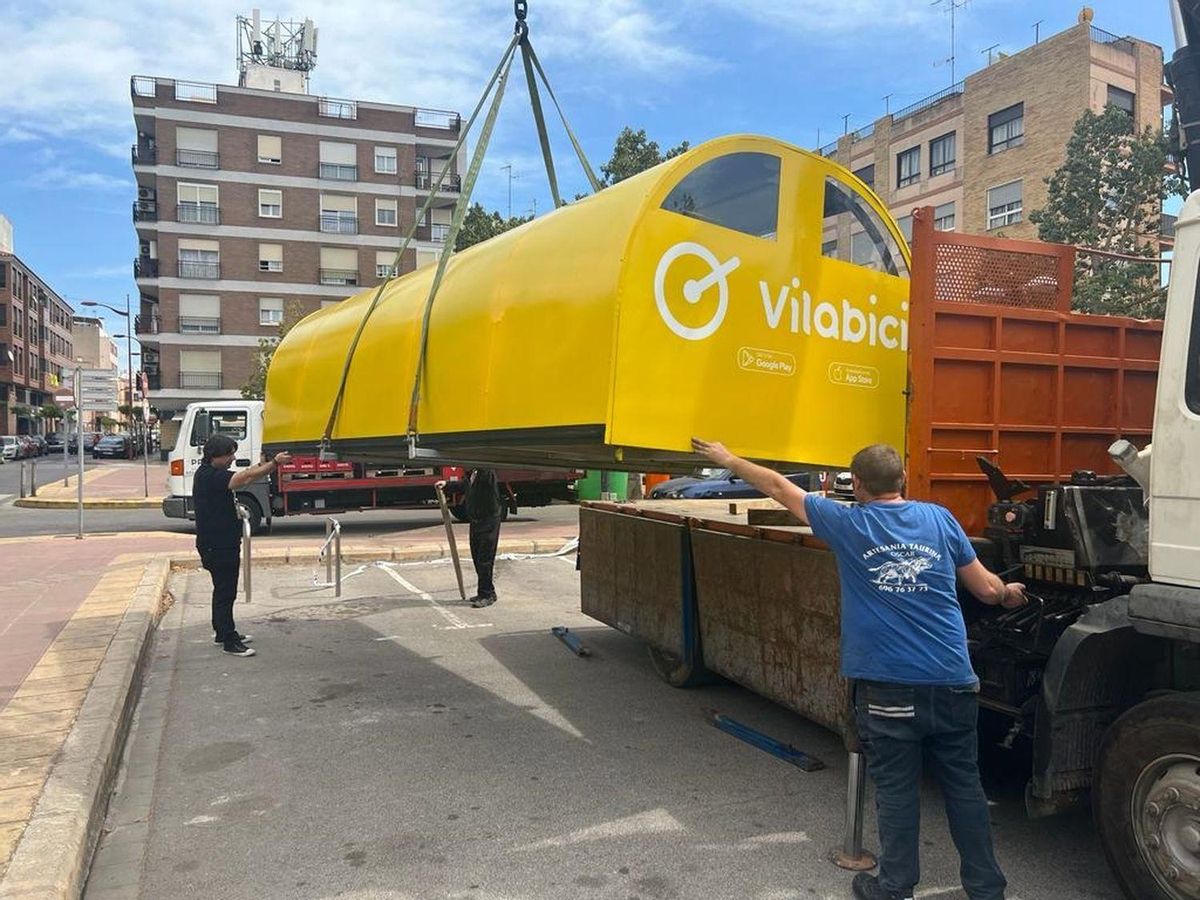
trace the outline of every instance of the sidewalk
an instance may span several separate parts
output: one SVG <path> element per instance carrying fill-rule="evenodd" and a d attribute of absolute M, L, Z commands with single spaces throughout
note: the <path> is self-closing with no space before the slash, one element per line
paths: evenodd
<path fill-rule="evenodd" d="M 150 461 L 146 473 L 140 460 L 130 462 L 86 463 L 84 479 L 84 509 L 158 509 L 165 494 L 165 484 L 168 468 L 165 463 Z M 38 509 L 74 508 L 77 504 L 78 474 L 76 469 L 67 477 L 65 486 L 63 480 L 57 480 L 39 488 L 37 497 L 28 497 L 14 501 L 14 506 Z M 45 465 L 60 466 L 47 458 Z M 149 485 L 149 497 L 144 496 Z"/>

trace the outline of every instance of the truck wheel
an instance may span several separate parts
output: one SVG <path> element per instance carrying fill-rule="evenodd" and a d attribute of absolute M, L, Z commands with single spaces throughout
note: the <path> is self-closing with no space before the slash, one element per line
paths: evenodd
<path fill-rule="evenodd" d="M 246 495 L 239 495 L 237 499 L 246 509 L 250 524 L 251 534 L 256 536 L 264 533 L 263 520 L 263 514 L 258 502 L 252 496 Z"/>
<path fill-rule="evenodd" d="M 1128 898 L 1167 898 L 1171 900 L 1197 900 L 1200 896 L 1200 694 L 1175 694 L 1146 701 L 1126 712 L 1108 729 L 1102 741 L 1093 786 L 1094 817 L 1110 867 Z"/>

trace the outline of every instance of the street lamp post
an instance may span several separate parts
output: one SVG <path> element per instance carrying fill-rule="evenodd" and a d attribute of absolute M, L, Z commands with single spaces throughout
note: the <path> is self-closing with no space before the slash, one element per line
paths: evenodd
<path fill-rule="evenodd" d="M 89 300 L 81 301 L 82 306 L 94 307 L 99 306 L 125 318 L 127 326 L 125 334 L 112 335 L 116 338 L 125 338 L 127 347 L 127 399 L 130 424 L 133 425 L 133 389 L 132 348 L 134 322 L 131 311 L 129 293 L 125 297 L 125 310 L 123 311 L 107 304 Z M 143 441 L 144 497 L 148 499 L 148 462 L 145 451 L 145 423 L 143 423 Z"/>

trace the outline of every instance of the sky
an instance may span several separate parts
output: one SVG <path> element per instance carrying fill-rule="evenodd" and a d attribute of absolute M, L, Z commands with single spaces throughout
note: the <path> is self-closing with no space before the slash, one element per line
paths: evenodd
<path fill-rule="evenodd" d="M 951 85 L 949 0 L 580 0 L 529 0 L 531 39 L 564 110 L 594 167 L 606 161 L 621 127 L 643 128 L 664 147 L 740 132 L 761 133 L 813 148 L 842 132 L 869 123 L 889 108 L 901 107 Z M 138 248 L 129 213 L 135 194 L 128 150 L 135 137 L 128 80 L 133 74 L 236 84 L 236 16 L 250 14 L 251 3 L 58 0 L 53 3 L 0 0 L 0 21 L 6 22 L 4 79 L 0 79 L 0 212 L 13 222 L 16 253 L 74 305 L 89 298 L 120 307 L 137 296 L 130 266 Z M 457 0 L 453 3 L 347 0 L 291 0 L 284 7 L 261 7 L 263 19 L 312 18 L 319 29 L 318 58 L 310 89 L 315 95 L 470 111 L 512 34 L 511 0 Z M 551 202 L 519 64 L 514 73 L 473 199 L 508 214 L 511 164 L 512 214 L 548 211 Z M 1074 25 L 1082 4 L 1065 0 L 971 0 L 956 12 L 956 79 L 986 66 L 987 48 L 1014 53 L 1033 43 L 1037 22 L 1043 37 Z M 1093 0 L 1094 25 L 1117 34 L 1134 35 L 1173 50 L 1167 0 Z M 557 127 L 553 142 L 562 194 L 568 198 L 588 188 L 564 134 Z M 110 333 L 124 332 L 124 320 L 105 313 Z"/>

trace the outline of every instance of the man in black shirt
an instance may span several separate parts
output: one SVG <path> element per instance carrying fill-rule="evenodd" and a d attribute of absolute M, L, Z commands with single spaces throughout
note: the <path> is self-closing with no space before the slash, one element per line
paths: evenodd
<path fill-rule="evenodd" d="M 469 476 L 465 502 L 469 524 L 470 548 L 472 560 L 477 576 L 477 593 L 470 601 L 472 606 L 480 608 L 492 605 L 497 599 L 493 578 L 493 572 L 502 516 L 502 507 L 495 471 L 488 469 L 475 469 Z"/>
<path fill-rule="evenodd" d="M 209 571 L 213 583 L 212 604 L 212 625 L 215 632 L 215 642 L 222 644 L 225 652 L 242 657 L 254 656 L 255 651 L 245 645 L 250 636 L 237 633 L 233 616 L 233 605 L 236 597 L 240 567 L 241 524 L 236 513 L 234 492 L 252 483 L 290 460 L 288 453 L 279 453 L 271 460 L 233 472 L 229 469 L 236 455 L 237 445 L 228 435 L 214 434 L 206 440 L 202 461 L 193 478 L 193 495 L 196 529 L 196 543 L 204 569 Z"/>

